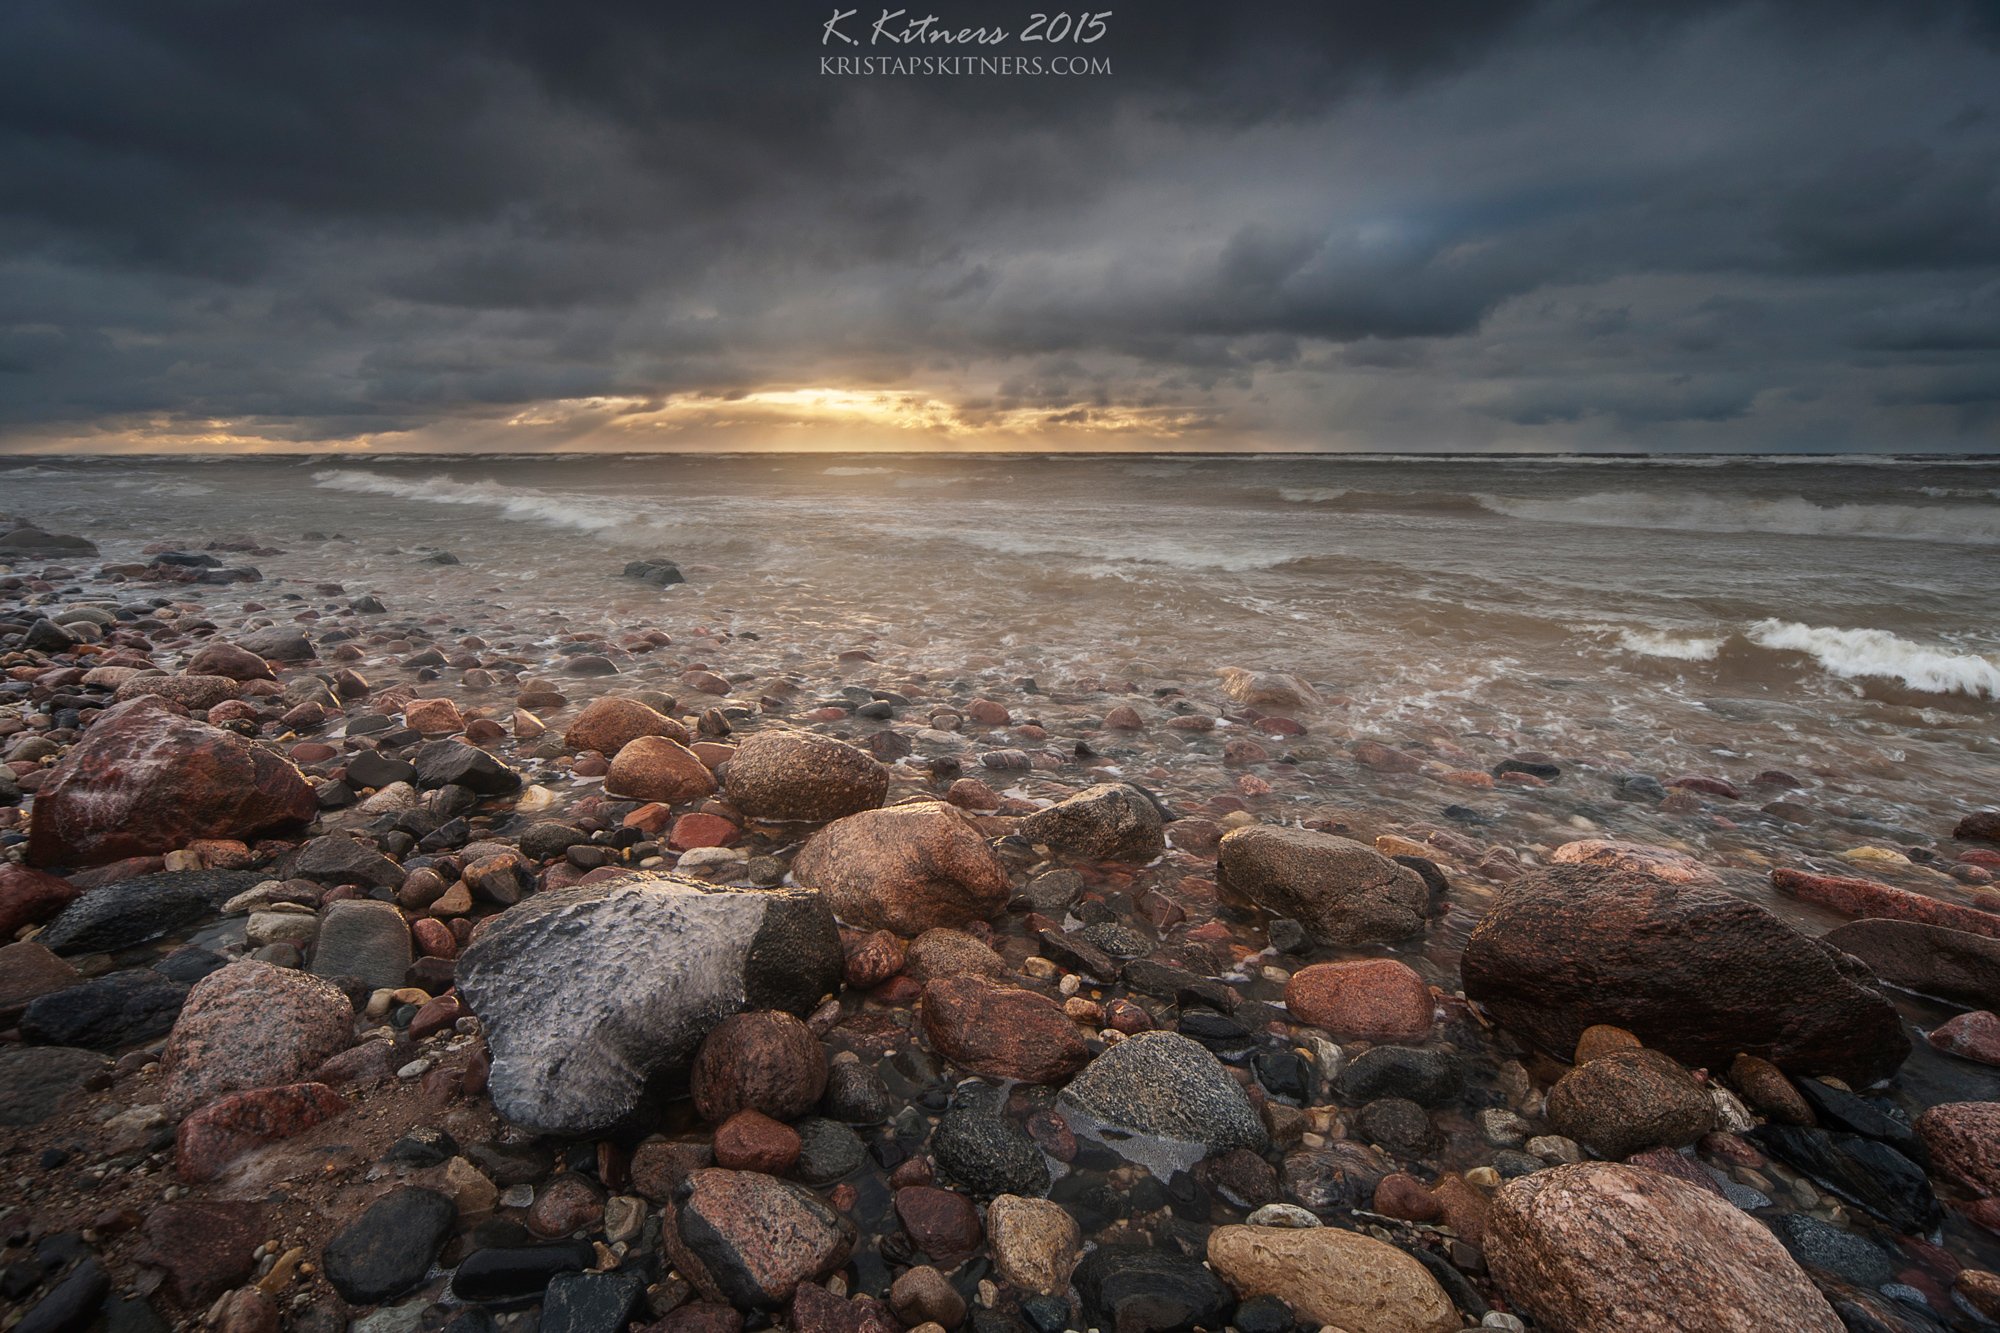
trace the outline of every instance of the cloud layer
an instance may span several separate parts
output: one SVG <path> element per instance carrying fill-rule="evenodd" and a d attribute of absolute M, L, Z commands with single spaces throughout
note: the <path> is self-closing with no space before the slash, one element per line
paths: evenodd
<path fill-rule="evenodd" d="M 1114 12 L 1093 46 L 1002 51 L 1106 59 L 1112 73 L 1081 76 L 823 76 L 819 30 L 834 7 L 785 1 L 700 15 L 631 0 L 167 6 L 147 0 L 21 0 L 0 9 L 0 448 L 1032 447 L 1488 449 L 1996 450 L 2000 438 L 2000 37 L 1983 5 L 1543 3 L 1164 5 Z M 1021 27 L 1033 5 L 980 3 L 929 8 L 950 26 Z"/>

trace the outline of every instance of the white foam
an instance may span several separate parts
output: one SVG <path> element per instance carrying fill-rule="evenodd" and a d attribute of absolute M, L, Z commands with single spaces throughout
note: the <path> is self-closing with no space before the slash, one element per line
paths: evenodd
<path fill-rule="evenodd" d="M 1278 493 L 1281 499 L 1293 503 L 1307 504 L 1324 503 L 1340 499 L 1350 493 L 1349 488 L 1339 487 L 1281 487 Z"/>
<path fill-rule="evenodd" d="M 1968 545 L 2000 545 L 2000 507 L 1953 505 L 1850 504 L 1821 505 L 1798 496 L 1767 499 L 1678 492 L 1611 491 L 1570 498 L 1534 498 L 1476 495 L 1479 505 L 1495 513 L 1538 522 L 1718 533 L 1758 533 L 1915 541 Z"/>
<path fill-rule="evenodd" d="M 1622 628 L 1617 631 L 1619 647 L 1626 651 L 1646 656 L 1687 661 L 1711 661 L 1716 658 L 1725 640 L 1721 637 L 1690 635 L 1677 635 L 1664 631 Z"/>
<path fill-rule="evenodd" d="M 822 475 L 833 477 L 849 477 L 875 475 L 892 475 L 900 470 L 895 468 L 875 466 L 833 466 L 824 469 Z"/>
<path fill-rule="evenodd" d="M 439 475 L 419 481 L 407 481 L 370 471 L 331 469 L 313 473 L 314 484 L 327 489 L 400 498 L 438 504 L 492 508 L 509 517 L 593 534 L 657 522 L 634 516 L 630 503 L 516 488 L 490 481 L 461 482 Z"/>
<path fill-rule="evenodd" d="M 1768 618 L 1749 627 L 1748 640 L 1766 649 L 1801 652 L 1814 658 L 1827 673 L 1846 679 L 1870 678 L 1896 680 L 1913 689 L 1931 693 L 2000 698 L 2000 661 L 1974 653 L 1958 653 L 1919 644 L 1885 630 L 1823 627 Z"/>

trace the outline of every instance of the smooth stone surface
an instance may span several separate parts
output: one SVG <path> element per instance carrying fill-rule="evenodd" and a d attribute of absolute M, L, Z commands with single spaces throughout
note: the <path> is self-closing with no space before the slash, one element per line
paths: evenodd
<path fill-rule="evenodd" d="M 351 1305 L 377 1305 L 412 1288 L 425 1275 L 457 1220 L 456 1207 L 448 1196 L 422 1187 L 404 1187 L 384 1196 L 327 1241 L 320 1259 L 328 1281 Z"/>
<path fill-rule="evenodd" d="M 137 968 L 109 973 L 43 996 L 27 1005 L 19 1024 L 23 1039 L 33 1043 L 111 1051 L 169 1032 L 189 992 L 188 987 L 151 969 Z"/>
<path fill-rule="evenodd" d="M 55 953 L 68 956 L 113 952 L 146 943 L 212 918 L 225 901 L 257 885 L 264 877 L 258 873 L 239 871 L 170 871 L 140 876 L 85 891 L 67 907 L 38 935 L 38 941 Z"/>
<path fill-rule="evenodd" d="M 322 915 L 311 965 L 312 974 L 323 977 L 357 977 L 373 989 L 394 989 L 402 985 L 413 958 L 410 928 L 395 904 L 365 899 L 349 899 L 331 903 Z"/>
<path fill-rule="evenodd" d="M 914 936 L 934 927 L 955 927 L 990 918 L 1003 909 L 1011 892 L 1007 871 L 981 835 L 955 807 L 939 802 L 923 802 L 861 812 L 838 819 L 812 836 L 793 861 L 794 882 L 824 892 L 837 918 L 853 926 Z"/>
<path fill-rule="evenodd" d="M 68 1097 L 87 1081 L 108 1071 L 112 1063 L 101 1054 L 83 1049 L 45 1046 L 0 1046 L 0 1125 L 21 1127 L 38 1124 L 53 1115 Z"/>
<path fill-rule="evenodd" d="M 1300 1318 L 1354 1333 L 1455 1333 L 1462 1325 L 1453 1303 L 1422 1263 L 1395 1247 L 1354 1232 L 1328 1227 L 1304 1229 L 1223 1225 L 1209 1235 L 1206 1254 L 1209 1264 L 1240 1297 L 1275 1296 L 1285 1301 Z"/>
<path fill-rule="evenodd" d="M 1023 818 L 1017 828 L 1019 835 L 1062 854 L 1086 860 L 1111 860 L 1144 864 L 1157 858 L 1164 850 L 1164 820 L 1158 803 L 1144 791 L 1125 783 L 1104 783 L 1087 788 L 1054 805 Z"/>
<path fill-rule="evenodd" d="M 1218 848 L 1217 878 L 1223 888 L 1259 904 L 1274 916 L 1297 920 L 1322 945 L 1353 946 L 1400 942 L 1424 934 L 1430 891 L 1417 873 L 1352 840 L 1310 830 L 1255 824 L 1225 834 Z"/>
<path fill-rule="evenodd" d="M 1103 1245 L 1087 1254 L 1075 1269 L 1074 1282 L 1089 1325 L 1106 1330 L 1134 1329 L 1152 1333 L 1170 1333 L 1223 1327 L 1236 1302 L 1228 1288 L 1200 1261 L 1162 1250 Z"/>

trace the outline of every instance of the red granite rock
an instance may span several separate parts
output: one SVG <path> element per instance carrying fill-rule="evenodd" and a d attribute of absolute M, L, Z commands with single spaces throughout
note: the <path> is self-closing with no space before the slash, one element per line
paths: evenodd
<path fill-rule="evenodd" d="M 793 861 L 796 882 L 822 891 L 838 919 L 859 927 L 887 929 L 908 937 L 933 927 L 957 927 L 993 916 L 1005 907 L 1010 891 L 1008 873 L 982 835 L 957 808 L 937 801 L 862 811 L 833 822 L 812 837 Z"/>
<path fill-rule="evenodd" d="M 917 1185 L 897 1190 L 893 1198 L 895 1210 L 906 1232 L 915 1245 L 935 1262 L 947 1268 L 954 1266 L 977 1250 L 983 1238 L 983 1229 L 977 1209 L 967 1198 L 952 1191 L 928 1185 Z"/>
<path fill-rule="evenodd" d="M 613 759 L 605 777 L 605 791 L 610 794 L 672 805 L 700 799 L 713 793 L 716 787 L 712 773 L 692 752 L 678 742 L 663 736 L 641 736 L 627 743 Z"/>
<path fill-rule="evenodd" d="M 229 1094 L 199 1109 L 182 1121 L 176 1132 L 176 1171 L 183 1180 L 197 1184 L 214 1178 L 235 1158 L 261 1145 L 294 1136 L 346 1109 L 346 1103 L 337 1092 L 323 1083 L 310 1082 L 255 1089 Z"/>
<path fill-rule="evenodd" d="M 970 1072 L 1033 1083 L 1060 1083 L 1083 1067 L 1090 1056 L 1076 1027 L 1055 1002 L 1029 991 L 1003 986 L 976 976 L 939 978 L 925 984 L 922 995 L 922 1024 L 933 1051 Z"/>
<path fill-rule="evenodd" d="M 778 1011 L 749 1011 L 727 1018 L 704 1038 L 690 1069 L 690 1092 L 697 1110 L 709 1123 L 720 1123 L 745 1108 L 755 1109 L 780 1121 L 794 1120 L 810 1111 L 825 1091 L 828 1063 L 821 1043 L 797 1017 Z"/>
<path fill-rule="evenodd" d="M 1923 1112 L 1916 1122 L 1917 1132 L 1931 1153 L 1936 1173 L 1956 1178 L 1980 1195 L 2000 1195 L 2000 1102 L 1961 1102 L 1936 1105 Z"/>
<path fill-rule="evenodd" d="M 1770 872 L 1772 883 L 1781 893 L 1815 903 L 1853 917 L 1913 921 L 2000 939 L 2000 915 L 1932 898 L 1925 895 L 1862 878 L 1819 875 L 1781 867 Z"/>
<path fill-rule="evenodd" d="M 1429 988 L 1419 975 L 1404 964 L 1388 958 L 1310 965 L 1293 974 L 1285 990 L 1286 1004 L 1296 1021 L 1324 1029 L 1339 1039 L 1356 1039 L 1376 1043 L 1410 1044 L 1423 1041 L 1433 1027 L 1434 1003 Z"/>
<path fill-rule="evenodd" d="M 796 1163 L 802 1150 L 800 1135 L 788 1126 L 754 1109 L 745 1109 L 735 1113 L 716 1128 L 713 1145 L 716 1165 L 726 1169 L 756 1171 L 771 1175 L 782 1175 Z"/>
<path fill-rule="evenodd" d="M 571 749 L 597 752 L 607 757 L 615 755 L 630 742 L 643 736 L 665 737 L 683 745 L 691 740 L 687 731 L 680 723 L 637 700 L 605 696 L 592 701 L 570 725 L 564 734 L 563 741 Z"/>
<path fill-rule="evenodd" d="M 52 918 L 71 902 L 82 890 L 64 879 L 19 865 L 0 862 L 0 941 L 11 940 L 23 927 L 40 924 Z"/>

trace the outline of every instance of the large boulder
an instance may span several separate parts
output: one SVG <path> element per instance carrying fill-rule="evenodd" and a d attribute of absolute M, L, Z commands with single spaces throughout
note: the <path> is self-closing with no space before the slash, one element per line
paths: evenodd
<path fill-rule="evenodd" d="M 1159 804 L 1146 792 L 1129 784 L 1109 783 L 1092 786 L 1054 805 L 1023 818 L 1017 828 L 1021 836 L 1066 855 L 1091 860 L 1113 860 L 1146 863 L 1160 856 L 1164 849 L 1164 821 Z"/>
<path fill-rule="evenodd" d="M 36 865 L 88 865 L 176 850 L 197 839 L 252 839 L 262 834 L 301 827 L 318 814 L 317 794 L 299 771 L 284 758 L 233 733 L 178 715 L 161 701 L 147 696 L 108 708 L 63 759 L 36 795 L 27 858 Z"/>
<path fill-rule="evenodd" d="M 489 920 L 457 961 L 458 995 L 482 1023 L 492 1058 L 490 1093 L 500 1112 L 518 1124 L 545 1132 L 581 1135 L 605 1130 L 638 1110 L 652 1076 L 687 1065 L 705 1035 L 730 1015 L 746 1009 L 778 1009 L 802 1016 L 839 984 L 844 963 L 837 927 L 821 895 L 809 890 L 727 890 L 663 872 L 637 872 L 596 883 L 541 893 Z"/>
<path fill-rule="evenodd" d="M 228 899 L 247 890 L 266 877 L 254 871 L 165 871 L 118 881 L 85 891 L 52 920 L 37 939 L 53 952 L 65 955 L 109 953 L 151 941 L 210 919 Z"/>
<path fill-rule="evenodd" d="M 1886 919 L 1865 919 L 1844 924 L 1821 937 L 1826 944 L 1867 964 L 1878 979 L 1895 987 L 1985 1009 L 2000 1009 L 2000 939 L 1921 922 Z"/>
<path fill-rule="evenodd" d="M 178 1117 L 230 1092 L 297 1082 L 352 1042 L 354 1008 L 341 989 L 320 978 L 246 959 L 209 974 L 193 987 L 171 1032 L 162 1059 L 163 1098 L 169 1114 Z"/>
<path fill-rule="evenodd" d="M 1916 1130 L 1937 1167 L 1981 1195 L 2000 1195 L 2000 1102 L 1953 1102 L 1930 1107 L 1917 1119 Z"/>
<path fill-rule="evenodd" d="M 692 1171 L 676 1190 L 664 1216 L 663 1238 L 668 1258 L 704 1297 L 743 1309 L 773 1309 L 786 1303 L 800 1284 L 823 1278 L 845 1264 L 855 1241 L 855 1225 L 805 1189 L 760 1173 L 707 1168 Z"/>
<path fill-rule="evenodd" d="M 1425 933 L 1429 888 L 1416 872 L 1355 841 L 1328 834 L 1276 825 L 1255 825 L 1234 830 L 1222 838 L 1218 851 L 1218 879 L 1222 886 L 1255 902 L 1275 916 L 1298 919 L 1319 944 L 1349 947 L 1409 940 Z"/>
<path fill-rule="evenodd" d="M 685 746 L 690 740 L 687 730 L 678 722 L 636 699 L 617 697 L 604 697 L 592 701 L 570 725 L 562 740 L 567 747 L 579 750 L 594 750 L 607 757 L 614 756 L 630 742 L 642 736 L 665 737 Z"/>
<path fill-rule="evenodd" d="M 1353 1232 L 1332 1227 L 1300 1228 L 1228 1225 L 1210 1232 L 1206 1251 L 1209 1265 L 1243 1299 L 1272 1295 L 1284 1301 L 1301 1319 L 1353 1333 L 1455 1333 L 1463 1324 L 1451 1299 L 1420 1261 L 1394 1246 Z"/>
<path fill-rule="evenodd" d="M 968 819 L 950 804 L 927 802 L 863 811 L 832 822 L 810 838 L 793 861 L 795 881 L 823 892 L 837 918 L 851 925 L 913 936 L 936 927 L 955 927 L 992 917 L 1004 907 L 1011 892 L 1007 870 Z"/>
<path fill-rule="evenodd" d="M 1202 1158 L 1234 1148 L 1263 1149 L 1268 1139 L 1261 1120 L 1244 1091 L 1218 1059 L 1203 1046 L 1180 1033 L 1157 1031 L 1132 1036 L 1099 1054 L 1061 1093 L 1056 1106 L 1077 1132 L 1110 1144 L 1115 1151 L 1150 1166 L 1162 1179 Z"/>
<path fill-rule="evenodd" d="M 1058 1084 L 1084 1066 L 1090 1055 L 1077 1028 L 1060 1006 L 1040 995 L 974 975 L 932 979 L 922 991 L 922 1026 L 933 1051 L 968 1071 L 1031 1083 Z"/>
<path fill-rule="evenodd" d="M 1716 1193 L 1643 1168 L 1611 1163 L 1587 1163 L 1553 1168 L 1512 1180 L 1499 1191 L 1489 1220 L 1485 1253 L 1490 1269 L 1515 1305 L 1553 1333 L 1680 1333 L 1697 1328 L 1707 1333 L 1841 1333 L 1843 1325 L 1819 1291 L 1769 1230 Z"/>
<path fill-rule="evenodd" d="M 801 732 L 775 731 L 756 734 L 741 743 L 722 771 L 727 798 L 748 817 L 775 822 L 824 822 L 880 806 L 888 793 L 888 770 L 863 751 L 838 741 Z"/>
<path fill-rule="evenodd" d="M 1911 1044 L 1892 1005 L 1868 986 L 1869 976 L 1860 963 L 1797 932 L 1760 906 L 1706 886 L 1672 884 L 1642 873 L 1568 866 L 1530 874 L 1520 879 L 1470 935 L 1461 963 L 1466 996 L 1483 1004 L 1500 1023 L 1551 1053 L 1568 1058 L 1585 1028 L 1602 1023 L 1622 1028 L 1686 1064 L 1724 1070 L 1738 1053 L 1754 1054 L 1793 1074 L 1831 1074 L 1860 1087 L 1891 1074 L 1909 1054 Z"/>

